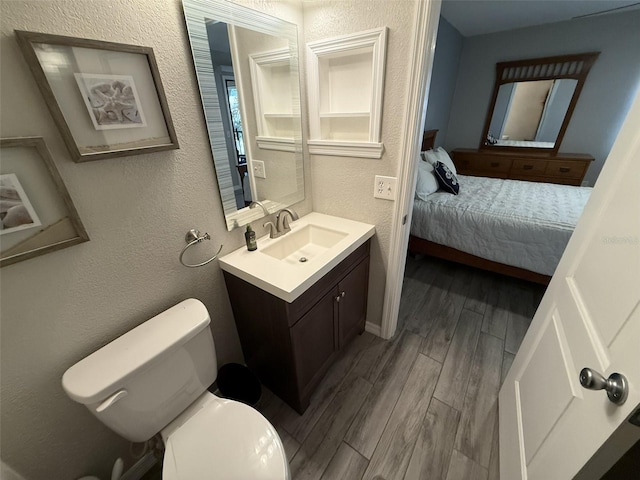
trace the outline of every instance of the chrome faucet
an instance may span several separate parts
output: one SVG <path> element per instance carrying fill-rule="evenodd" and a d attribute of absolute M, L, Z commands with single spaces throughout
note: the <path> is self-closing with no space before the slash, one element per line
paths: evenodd
<path fill-rule="evenodd" d="M 299 219 L 298 214 L 293 210 L 288 208 L 284 208 L 277 212 L 276 217 L 276 221 L 275 225 L 270 221 L 265 222 L 262 226 L 266 228 L 268 225 L 270 232 L 270 238 L 277 238 L 285 234 L 291 230 L 288 217 L 290 217 L 292 222 Z"/>
<path fill-rule="evenodd" d="M 287 216 L 290 216 L 291 221 L 295 221 L 299 219 L 298 214 L 293 210 L 288 208 L 284 208 L 277 212 L 276 218 L 276 222 L 277 232 L 281 235 L 283 235 L 291 230 Z"/>
<path fill-rule="evenodd" d="M 263 210 L 266 216 L 268 216 L 271 214 L 261 201 L 252 201 L 249 206 L 250 209 L 254 209 L 256 206 L 260 206 Z"/>

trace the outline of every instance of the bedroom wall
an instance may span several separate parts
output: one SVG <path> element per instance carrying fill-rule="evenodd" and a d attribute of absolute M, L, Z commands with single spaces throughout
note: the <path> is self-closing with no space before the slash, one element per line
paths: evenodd
<path fill-rule="evenodd" d="M 373 198 L 374 175 L 397 176 L 401 157 L 402 142 L 404 138 L 403 123 L 407 110 L 406 99 L 408 95 L 409 65 L 412 52 L 417 0 L 394 2 L 386 0 L 334 0 L 304 2 L 305 43 L 384 26 L 388 27 L 385 81 L 382 122 L 382 141 L 384 145 L 384 152 L 381 159 L 373 159 L 311 155 L 313 203 L 314 211 L 340 216 L 376 225 L 376 235 L 372 238 L 368 312 L 367 321 L 375 325 L 381 325 L 383 300 L 390 244 L 391 220 L 394 213 L 393 202 Z"/>
<path fill-rule="evenodd" d="M 638 26 L 640 22 L 640 11 L 612 14 L 510 31 L 465 38 L 445 145 L 448 150 L 461 147 L 478 148 L 493 88 L 496 62 L 593 51 L 601 51 L 600 55 L 590 72 L 559 151 L 562 152 L 588 153 L 595 157 L 595 161 L 589 169 L 586 178 L 590 185 L 594 184 L 627 113 L 640 81 L 640 50 L 638 46 Z"/>
<path fill-rule="evenodd" d="M 68 1 L 64 0 L 22 1 L 1 1 L 0 60 L 0 136 L 43 136 L 92 241 L 2 268 L 0 272 L 1 436 L 2 461 L 29 480 L 74 479 L 90 473 L 108 479 L 116 456 L 128 456 L 129 445 L 98 422 L 85 408 L 67 398 L 60 385 L 61 374 L 71 365 L 114 338 L 186 297 L 200 298 L 210 310 L 219 363 L 243 359 L 222 275 L 216 262 L 193 270 L 177 263 L 186 230 L 195 226 L 210 233 L 214 239 L 198 248 L 203 256 L 211 254 L 223 242 L 225 254 L 245 244 L 242 230 L 226 231 L 180 0 L 153 2 L 122 0 Z M 153 47 L 181 148 L 172 151 L 76 164 L 71 159 L 14 39 L 14 28 L 120 42 Z M 255 7 L 302 25 L 300 3 L 255 1 Z M 293 207 L 302 215 L 312 210 L 307 163 L 307 200 Z M 264 232 L 259 221 L 254 224 L 259 236 Z"/>
<path fill-rule="evenodd" d="M 445 142 L 456 84 L 455 79 L 457 78 L 464 37 L 441 15 L 439 22 L 431 82 L 428 98 L 428 105 L 425 123 L 425 130 L 439 129 L 435 142 L 435 146 L 442 146 Z"/>

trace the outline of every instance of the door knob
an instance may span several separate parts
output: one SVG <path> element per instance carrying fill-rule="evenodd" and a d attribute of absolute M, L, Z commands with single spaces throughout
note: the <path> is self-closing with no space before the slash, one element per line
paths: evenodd
<path fill-rule="evenodd" d="M 610 401 L 617 405 L 622 405 L 626 400 L 628 393 L 628 383 L 624 375 L 617 373 L 613 373 L 607 378 L 595 371 L 589 368 L 583 368 L 580 373 L 579 377 L 581 385 L 586 389 L 595 390 L 605 390 Z"/>

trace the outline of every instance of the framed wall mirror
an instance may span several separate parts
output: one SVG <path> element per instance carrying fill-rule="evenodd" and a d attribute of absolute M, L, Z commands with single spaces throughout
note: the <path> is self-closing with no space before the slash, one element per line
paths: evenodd
<path fill-rule="evenodd" d="M 595 52 L 582 54 L 550 57 L 497 63 L 496 68 L 496 80 L 492 99 L 485 123 L 480 149 L 496 149 L 516 152 L 524 150 L 549 155 L 556 155 L 559 148 L 588 73 L 600 53 Z"/>
<path fill-rule="evenodd" d="M 304 199 L 304 186 L 297 32 L 296 25 L 248 8 L 222 0 L 183 0 L 184 13 L 193 56 L 219 189 L 228 230 L 242 226 L 265 215 L 264 209 L 249 209 L 251 201 L 260 201 L 270 214 Z"/>

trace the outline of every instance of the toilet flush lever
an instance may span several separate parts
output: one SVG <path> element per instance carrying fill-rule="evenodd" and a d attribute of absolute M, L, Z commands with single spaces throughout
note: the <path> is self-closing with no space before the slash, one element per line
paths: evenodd
<path fill-rule="evenodd" d="M 122 389 L 109 397 L 104 401 L 96 408 L 96 413 L 100 413 L 107 409 L 115 403 L 124 397 L 128 395 L 128 393 L 126 390 Z"/>

